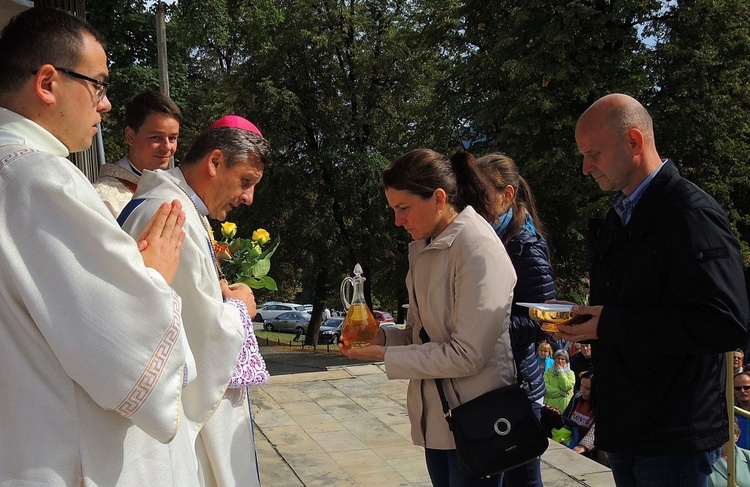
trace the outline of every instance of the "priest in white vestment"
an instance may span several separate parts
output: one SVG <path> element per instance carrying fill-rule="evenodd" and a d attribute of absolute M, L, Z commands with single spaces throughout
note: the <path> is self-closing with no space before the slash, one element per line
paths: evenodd
<path fill-rule="evenodd" d="M 256 314 L 255 302 L 250 288 L 244 285 L 229 285 L 220 279 L 220 271 L 213 249 L 211 230 L 206 217 L 224 220 L 233 207 L 252 203 L 255 185 L 260 181 L 266 164 L 271 160 L 267 141 L 258 135 L 238 128 L 225 127 L 211 130 L 200 136 L 179 167 L 168 171 L 144 172 L 133 200 L 122 211 L 119 220 L 125 230 L 134 235 L 139 234 L 148 222 L 147 216 L 165 201 L 181 200 L 186 214 L 185 230 L 187 235 L 182 249 L 181 260 L 173 286 L 183 300 L 183 316 L 187 337 L 196 362 L 197 378 L 186 387 L 183 402 L 187 419 L 193 421 L 211 412 L 211 417 L 200 430 L 196 445 L 203 485 L 228 486 L 248 486 L 259 485 L 249 404 L 243 387 L 258 382 L 257 371 L 246 371 L 249 382 L 231 383 L 233 377 L 241 376 L 242 372 L 236 373 L 238 359 L 249 335 L 254 339 L 250 317 Z"/>
<path fill-rule="evenodd" d="M 0 200 L 0 330 L 0 486 L 80 486 L 123 487 L 153 485 L 181 487 L 195 485 L 197 463 L 192 456 L 166 459 L 143 477 L 147 452 L 127 449 L 125 439 L 131 430 L 142 432 L 155 442 L 189 445 L 181 401 L 183 386 L 192 377 L 185 365 L 190 356 L 181 318 L 181 300 L 169 286 L 175 274 L 182 241 L 181 227 L 184 217 L 179 203 L 163 205 L 148 232 L 136 241 L 121 230 L 84 175 L 66 158 L 70 151 L 82 151 L 90 146 L 102 113 L 112 109 L 106 94 L 108 72 L 102 37 L 82 20 L 56 9 L 32 8 L 13 18 L 0 37 Z"/>
<path fill-rule="evenodd" d="M 169 96 L 157 91 L 147 91 L 138 94 L 125 104 L 125 140 L 128 146 L 128 153 L 115 164 L 105 164 L 100 167 L 99 178 L 94 182 L 94 187 L 108 208 L 116 218 L 131 199 L 136 189 L 139 178 L 145 170 L 167 169 L 177 149 L 182 114 L 180 109 Z"/>

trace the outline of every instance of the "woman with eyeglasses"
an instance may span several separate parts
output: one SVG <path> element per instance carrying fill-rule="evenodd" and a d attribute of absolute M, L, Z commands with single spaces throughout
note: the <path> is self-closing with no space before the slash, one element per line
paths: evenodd
<path fill-rule="evenodd" d="M 742 372 L 734 376 L 734 387 L 735 405 L 750 412 L 750 372 Z M 737 443 L 738 448 L 750 449 L 750 419 L 744 417 L 739 415 L 736 415 L 738 425 L 740 429 L 740 437 Z"/>

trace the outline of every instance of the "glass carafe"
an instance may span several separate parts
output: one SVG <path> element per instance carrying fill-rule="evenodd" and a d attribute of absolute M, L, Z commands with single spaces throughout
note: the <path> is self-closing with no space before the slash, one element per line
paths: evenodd
<path fill-rule="evenodd" d="M 347 277 L 342 281 L 341 288 L 341 297 L 342 303 L 347 312 L 342 327 L 340 340 L 350 347 L 362 347 L 367 345 L 378 336 L 378 324 L 365 301 L 363 288 L 365 279 L 362 275 L 362 267 L 357 263 L 354 270 L 354 277 Z M 352 296 L 350 301 L 347 295 L 348 287 L 352 287 Z"/>

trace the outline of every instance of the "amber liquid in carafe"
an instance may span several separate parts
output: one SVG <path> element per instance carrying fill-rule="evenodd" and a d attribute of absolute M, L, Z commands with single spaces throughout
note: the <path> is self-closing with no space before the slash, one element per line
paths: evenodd
<path fill-rule="evenodd" d="M 369 345 L 369 343 L 377 337 L 379 326 L 368 306 L 364 303 L 352 303 L 347 313 L 342 326 L 342 333 L 340 339 L 345 343 L 351 347 L 357 348 Z"/>

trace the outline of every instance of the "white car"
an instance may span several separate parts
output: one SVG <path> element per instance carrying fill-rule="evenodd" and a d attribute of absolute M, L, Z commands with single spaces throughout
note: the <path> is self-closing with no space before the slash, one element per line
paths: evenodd
<path fill-rule="evenodd" d="M 253 321 L 256 322 L 263 322 L 275 318 L 281 314 L 292 311 L 304 312 L 306 311 L 304 305 L 293 303 L 269 302 L 257 309 L 257 313 Z"/>

